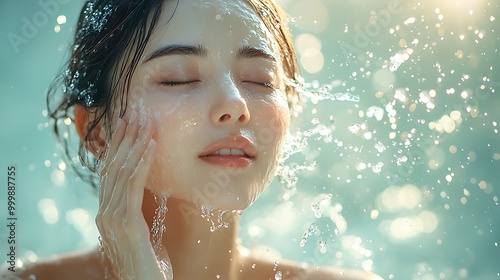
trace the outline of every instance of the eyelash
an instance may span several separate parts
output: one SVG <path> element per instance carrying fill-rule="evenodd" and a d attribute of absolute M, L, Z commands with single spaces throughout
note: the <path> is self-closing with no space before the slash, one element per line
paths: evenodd
<path fill-rule="evenodd" d="M 198 81 L 165 81 L 160 84 L 164 86 L 168 86 L 172 87 L 185 85 L 196 82 Z M 269 89 L 277 90 L 278 88 L 272 84 L 268 82 L 261 83 L 255 82 L 248 82 L 250 83 L 254 83 L 254 84 L 262 86 Z"/>
<path fill-rule="evenodd" d="M 161 82 L 161 85 L 174 87 L 175 86 L 180 86 L 185 85 L 196 82 L 198 81 L 163 81 L 165 82 Z"/>
<path fill-rule="evenodd" d="M 272 84 L 268 82 L 264 82 L 266 83 L 255 83 L 257 84 L 265 87 L 270 89 L 277 90 L 277 87 Z"/>

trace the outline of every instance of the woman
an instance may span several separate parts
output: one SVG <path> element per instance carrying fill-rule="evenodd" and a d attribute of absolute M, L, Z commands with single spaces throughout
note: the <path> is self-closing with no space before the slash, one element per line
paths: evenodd
<path fill-rule="evenodd" d="M 201 0 L 110 1 L 97 0 L 86 3 L 80 16 L 71 58 L 62 79 L 64 97 L 56 108 L 51 108 L 52 116 L 56 121 L 56 133 L 63 135 L 57 121 L 71 116 L 81 140 L 80 154 L 92 153 L 81 158 L 99 184 L 99 210 L 96 220 L 102 243 L 100 250 L 57 257 L 26 266 L 17 276 L 27 280 L 32 274 L 38 279 L 217 279 L 380 279 L 372 274 L 341 269 L 311 267 L 256 254 L 238 245 L 237 239 L 238 217 L 263 191 L 275 174 L 284 140 L 290 123 L 291 111 L 296 95 L 292 85 L 298 74 L 292 43 L 285 26 L 285 17 L 272 0 Z M 55 85 L 48 96 L 52 103 Z"/>

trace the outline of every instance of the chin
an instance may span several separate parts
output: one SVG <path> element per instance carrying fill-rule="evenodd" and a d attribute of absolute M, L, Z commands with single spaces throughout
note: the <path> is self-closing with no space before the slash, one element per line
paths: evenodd
<path fill-rule="evenodd" d="M 236 210 L 244 210 L 250 206 L 263 192 L 275 176 L 277 161 L 270 160 L 266 160 L 247 169 L 215 168 L 213 166 L 201 165 L 183 169 L 176 166 L 163 167 L 166 165 L 156 165 L 150 173 L 149 182 L 150 189 L 156 196 L 169 196 L 193 204 L 198 208 L 206 206 L 212 209 L 231 211 Z M 185 170 L 197 169 L 196 173 Z"/>
<path fill-rule="evenodd" d="M 187 199 L 188 200 L 199 207 L 206 206 L 212 209 L 231 211 L 238 210 L 244 210 L 247 208 L 258 198 L 265 188 L 264 184 L 242 184 L 240 183 L 230 184 L 224 187 L 215 184 L 207 183 L 201 188 L 196 188 L 192 189 L 191 194 Z"/>

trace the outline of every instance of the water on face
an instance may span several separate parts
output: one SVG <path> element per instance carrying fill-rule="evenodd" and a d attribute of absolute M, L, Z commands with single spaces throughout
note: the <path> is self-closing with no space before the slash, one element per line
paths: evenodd
<path fill-rule="evenodd" d="M 303 114 L 295 119 L 296 129 L 291 130 L 278 177 L 269 190 L 242 218 L 242 242 L 252 248 L 256 244 L 280 250 L 284 257 L 316 264 L 345 266 L 374 271 L 387 279 L 499 279 L 500 275 L 496 261 L 500 257 L 498 233 L 500 226 L 498 220 L 500 197 L 497 186 L 500 157 L 498 94 L 498 3 L 491 1 L 389 1 L 381 2 L 291 0 L 286 3 L 294 18 L 290 21 L 306 84 L 297 87 L 308 97 L 301 109 Z M 41 256 L 95 245 L 97 232 L 91 218 L 95 212 L 95 198 L 74 190 L 86 187 L 78 180 L 74 180 L 56 155 L 42 153 L 46 145 L 53 145 L 51 138 L 40 146 L 12 143 L 5 155 L 24 169 L 26 186 L 32 186 L 30 196 L 37 198 L 32 207 L 26 202 L 23 210 L 41 218 L 28 221 L 42 235 L 53 236 L 53 228 L 74 233 L 67 243 L 57 240 L 45 248 L 25 243 Z M 6 81 L 14 80 L 12 98 L 23 98 L 23 81 L 15 82 L 16 77 L 7 72 Z M 32 240 L 30 231 L 19 231 L 19 239 Z M 16 115 L 15 107 L 5 106 L 5 114 Z M 19 257 L 27 257 L 33 253 L 19 248 Z M 38 50 L 34 40 L 21 46 Z M 46 81 L 35 80 L 38 88 L 46 88 Z M 33 108 L 33 112 L 33 118 L 40 118 L 40 109 Z M 47 134 L 48 122 L 37 126 Z M 219 214 L 210 214 L 216 228 Z M 59 193 L 47 199 L 47 193 L 54 193 L 54 185 Z M 11 20 L 14 24 L 20 17 L 31 15 L 23 13 Z M 40 28 L 40 35 L 51 28 Z M 313 223 L 318 230 L 308 230 Z M 91 209 L 84 216 L 82 209 Z M 20 194 L 19 199 L 29 200 Z"/>

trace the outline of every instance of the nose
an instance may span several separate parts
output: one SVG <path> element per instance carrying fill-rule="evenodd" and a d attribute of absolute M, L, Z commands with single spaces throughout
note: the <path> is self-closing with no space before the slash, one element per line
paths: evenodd
<path fill-rule="evenodd" d="M 210 119 L 213 124 L 219 126 L 232 125 L 237 124 L 241 126 L 247 124 L 250 119 L 250 112 L 249 112 L 246 100 L 244 99 L 236 85 L 231 81 L 224 84 L 217 88 L 219 93 L 215 95 L 215 101 L 210 113 Z"/>

